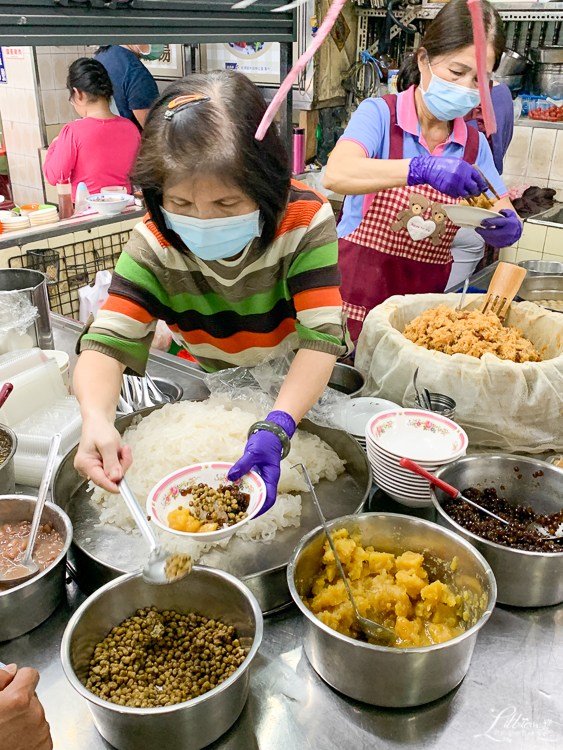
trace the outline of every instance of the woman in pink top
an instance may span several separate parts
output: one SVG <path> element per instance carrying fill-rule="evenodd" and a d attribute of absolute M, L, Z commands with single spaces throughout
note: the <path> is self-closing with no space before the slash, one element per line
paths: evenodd
<path fill-rule="evenodd" d="M 103 65 L 94 59 L 80 58 L 70 65 L 67 81 L 71 103 L 82 119 L 68 123 L 50 145 L 44 165 L 44 175 L 51 185 L 71 179 L 73 202 L 78 184 L 83 181 L 91 194 L 99 193 L 104 186 L 120 186 L 131 192 L 130 176 L 140 143 L 140 132 L 130 120 L 113 114 L 110 109 L 110 101 L 113 92 L 112 83 Z"/>

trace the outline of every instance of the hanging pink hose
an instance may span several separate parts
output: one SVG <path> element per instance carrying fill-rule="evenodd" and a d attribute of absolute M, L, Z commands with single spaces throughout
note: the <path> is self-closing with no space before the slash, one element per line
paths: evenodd
<path fill-rule="evenodd" d="M 476 51 L 477 72 L 479 89 L 484 123 L 487 137 L 497 131 L 496 121 L 491 96 L 486 66 L 487 49 L 488 43 L 483 17 L 483 8 L 480 0 L 468 0 L 468 6 L 472 21 L 474 42 Z"/>
<path fill-rule="evenodd" d="M 341 11 L 347 0 L 334 0 L 332 5 L 318 31 L 311 45 L 299 59 L 283 82 L 274 98 L 270 104 L 255 134 L 255 138 L 260 141 L 264 138 L 277 112 L 291 89 L 292 85 L 321 46 L 335 24 Z"/>

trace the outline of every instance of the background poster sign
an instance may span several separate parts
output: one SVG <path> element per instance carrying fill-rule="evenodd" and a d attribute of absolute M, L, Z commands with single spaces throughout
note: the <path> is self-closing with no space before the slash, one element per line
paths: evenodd
<path fill-rule="evenodd" d="M 231 69 L 243 73 L 256 83 L 280 85 L 280 48 L 279 43 L 267 42 L 241 43 L 228 43 L 206 44 L 207 71 Z"/>
<path fill-rule="evenodd" d="M 166 44 L 163 55 L 159 59 L 154 61 L 142 60 L 144 64 L 156 78 L 179 78 L 183 77 L 183 45 L 179 44 Z"/>

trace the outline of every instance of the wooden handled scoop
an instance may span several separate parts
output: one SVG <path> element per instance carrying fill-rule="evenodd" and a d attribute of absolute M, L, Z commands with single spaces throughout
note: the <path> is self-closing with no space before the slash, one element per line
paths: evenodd
<path fill-rule="evenodd" d="M 502 320 L 505 316 L 509 308 L 512 301 L 518 292 L 527 272 L 525 268 L 510 263 L 500 262 L 495 272 L 491 281 L 486 299 L 481 308 L 481 313 L 494 313 Z"/>

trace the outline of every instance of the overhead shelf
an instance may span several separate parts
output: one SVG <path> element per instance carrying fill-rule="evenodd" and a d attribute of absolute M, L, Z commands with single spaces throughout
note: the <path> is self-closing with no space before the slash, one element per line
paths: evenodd
<path fill-rule="evenodd" d="M 563 20 L 563 2 L 492 2 L 493 6 L 498 10 L 504 21 L 556 21 Z M 442 7 L 444 3 L 433 3 L 419 6 L 416 9 L 416 19 L 433 19 Z M 385 17 L 386 13 L 385 7 L 379 8 L 367 8 L 359 7 L 355 10 L 360 17 Z M 404 13 L 394 11 L 399 20 Z M 411 8 L 408 13 L 414 12 L 415 8 Z"/>
<path fill-rule="evenodd" d="M 131 0 L 127 2 L 96 0 L 0 0 L 0 46 L 26 45 L 30 46 L 78 44 L 169 43 L 195 44 L 239 41 L 292 42 L 296 40 L 295 12 L 271 13 L 272 9 L 280 6 L 280 0 L 261 0 L 245 10 L 231 10 L 234 0 Z"/>

